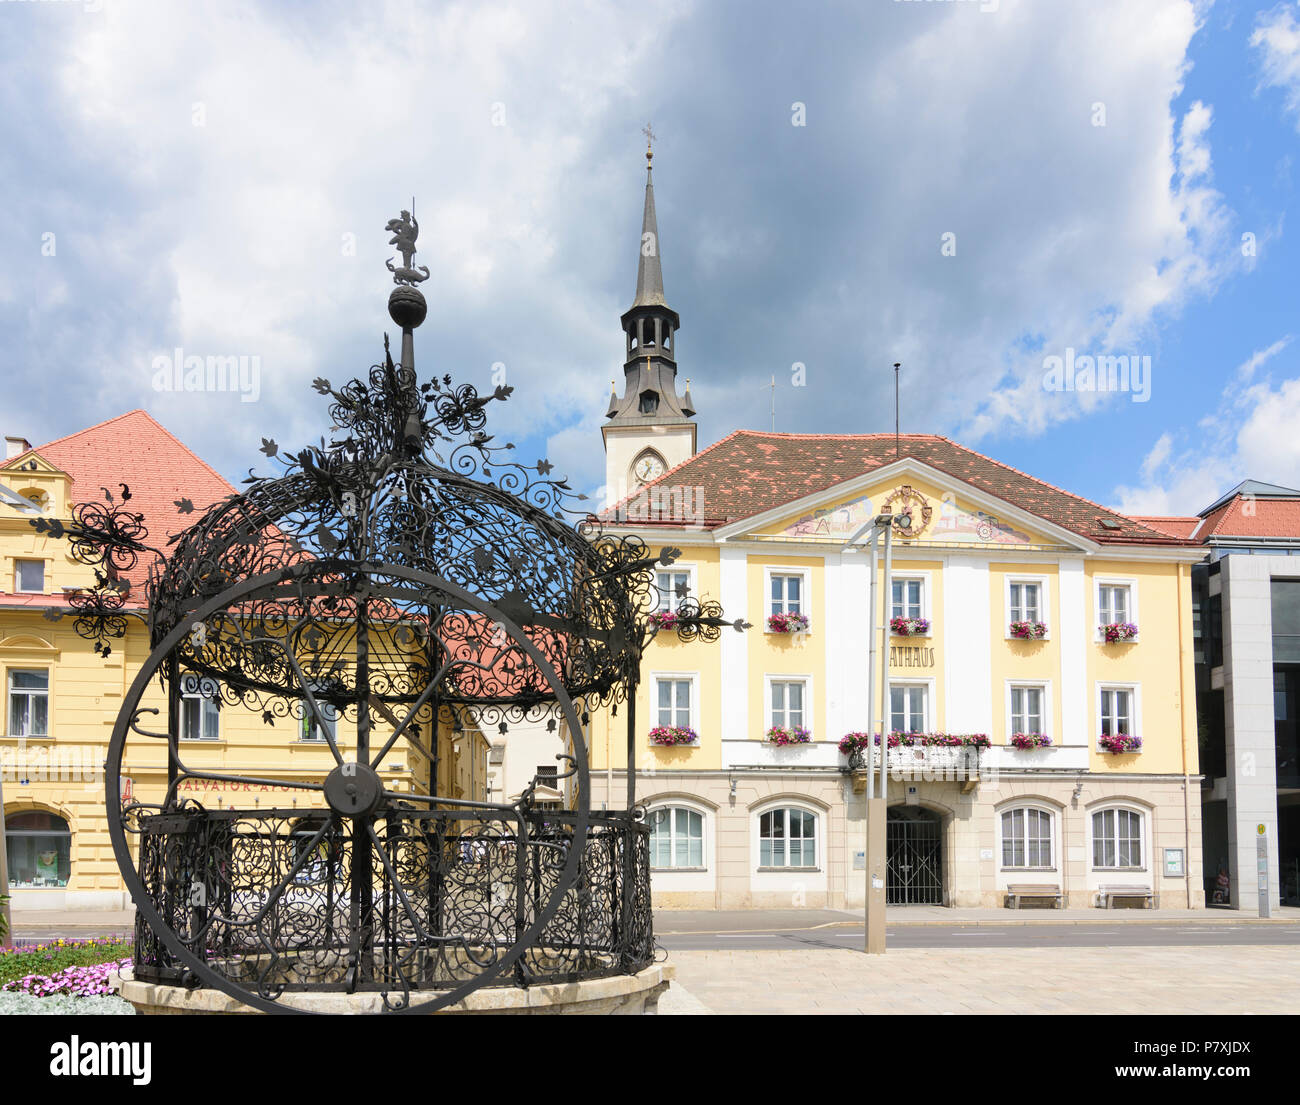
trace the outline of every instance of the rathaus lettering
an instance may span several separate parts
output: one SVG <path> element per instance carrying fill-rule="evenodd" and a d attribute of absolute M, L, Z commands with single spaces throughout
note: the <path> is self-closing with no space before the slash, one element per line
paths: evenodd
<path fill-rule="evenodd" d="M 890 660 L 891 666 L 907 667 L 934 667 L 934 647 L 906 646 L 890 646 Z"/>

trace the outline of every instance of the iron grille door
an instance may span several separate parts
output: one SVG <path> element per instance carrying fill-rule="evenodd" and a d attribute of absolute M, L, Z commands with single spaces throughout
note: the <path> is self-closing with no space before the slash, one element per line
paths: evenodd
<path fill-rule="evenodd" d="M 887 865 L 886 900 L 888 905 L 943 905 L 943 896 L 940 853 L 939 823 L 933 820 L 891 819 L 887 822 Z"/>

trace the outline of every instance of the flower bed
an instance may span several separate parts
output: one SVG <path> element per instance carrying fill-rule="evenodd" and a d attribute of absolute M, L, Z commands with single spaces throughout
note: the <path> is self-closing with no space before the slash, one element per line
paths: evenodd
<path fill-rule="evenodd" d="M 672 629 L 676 627 L 678 623 L 678 617 L 676 613 L 672 611 L 657 611 L 650 614 L 647 620 L 649 624 L 660 629 Z"/>
<path fill-rule="evenodd" d="M 1115 734 L 1099 736 L 1099 744 L 1102 750 L 1108 753 L 1115 754 L 1135 753 L 1140 751 L 1142 747 L 1142 741 L 1140 737 L 1126 734 Z"/>
<path fill-rule="evenodd" d="M 113 936 L 83 940 L 59 939 L 27 947 L 0 950 L 0 989 L 40 996 L 67 994 L 78 996 L 107 993 L 107 974 L 130 962 L 131 944 L 129 939 Z"/>
<path fill-rule="evenodd" d="M 777 633 L 793 633 L 805 631 L 809 628 L 810 620 L 807 615 L 800 613 L 779 613 L 770 615 L 767 620 L 767 627 L 769 631 Z"/>
<path fill-rule="evenodd" d="M 670 727 L 660 726 L 650 730 L 649 737 L 651 745 L 670 746 L 693 745 L 698 743 L 698 735 L 692 728 L 685 726 Z"/>
<path fill-rule="evenodd" d="M 767 741 L 779 746 L 807 743 L 811 742 L 811 731 L 802 726 L 796 726 L 784 727 L 774 726 L 767 731 L 766 736 Z"/>
<path fill-rule="evenodd" d="M 930 624 L 927 619 L 919 618 L 893 617 L 890 622 L 890 630 L 893 635 L 900 636 L 914 636 L 929 634 Z"/>
<path fill-rule="evenodd" d="M 1010 635 L 1014 638 L 1025 640 L 1039 640 L 1045 638 L 1047 633 L 1047 626 L 1044 622 L 1022 620 L 1011 622 L 1009 628 Z"/>
<path fill-rule="evenodd" d="M 1013 733 L 1009 742 L 1011 746 L 1021 750 L 1026 750 L 1050 746 L 1052 742 L 1049 736 L 1039 733 Z"/>
<path fill-rule="evenodd" d="M 1100 626 L 1106 643 L 1121 643 L 1134 640 L 1138 633 L 1138 627 L 1133 623 L 1126 622 L 1124 623 L 1112 623 Z"/>

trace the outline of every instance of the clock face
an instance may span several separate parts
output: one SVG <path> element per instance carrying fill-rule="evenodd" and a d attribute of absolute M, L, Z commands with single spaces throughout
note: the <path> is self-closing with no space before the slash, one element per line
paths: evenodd
<path fill-rule="evenodd" d="M 634 474 L 639 482 L 644 484 L 652 481 L 662 475 L 666 469 L 663 460 L 656 455 L 646 455 L 637 460 L 634 466 Z"/>

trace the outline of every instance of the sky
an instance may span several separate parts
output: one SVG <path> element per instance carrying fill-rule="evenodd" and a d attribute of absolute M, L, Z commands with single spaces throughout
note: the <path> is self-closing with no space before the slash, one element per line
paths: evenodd
<path fill-rule="evenodd" d="M 666 297 L 681 316 L 678 371 L 692 381 L 701 447 L 747 427 L 781 432 L 892 432 L 895 362 L 900 362 L 902 430 L 942 434 L 1066 489 L 1131 513 L 1196 513 L 1244 478 L 1300 487 L 1300 255 L 1286 237 L 1300 169 L 1300 5 L 1168 0 L 865 0 L 842 4 L 690 3 L 147 3 L 140 0 L 0 0 L 0 362 L 0 429 L 38 444 L 141 406 L 232 481 L 276 470 L 258 451 L 263 437 L 304 445 L 328 430 L 327 406 L 310 381 L 360 376 L 381 357 L 392 252 L 384 226 L 414 199 L 429 316 L 416 335 L 416 369 L 489 388 L 503 374 L 514 395 L 491 409 L 490 430 L 597 496 L 604 476 L 600 424 L 624 355 L 619 319 L 634 295 L 644 183 L 644 125 L 654 126 L 656 196 Z M 167 390 L 176 354 L 248 358 L 242 387 L 217 393 Z"/>

